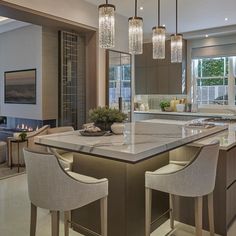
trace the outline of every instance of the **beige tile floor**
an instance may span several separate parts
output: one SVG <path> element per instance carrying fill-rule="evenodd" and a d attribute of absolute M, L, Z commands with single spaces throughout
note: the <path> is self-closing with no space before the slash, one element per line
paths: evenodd
<path fill-rule="evenodd" d="M 27 185 L 26 176 L 27 175 L 24 174 L 6 179 L 0 180 L 0 236 L 29 236 L 29 231 L 30 206 L 27 192 Z M 170 233 L 169 222 L 166 222 L 154 232 L 153 231 L 152 236 L 163 236 L 167 235 L 172 236 L 190 236 L 194 235 L 194 228 L 189 226 L 178 223 L 176 223 L 176 230 Z M 39 209 L 38 213 L 37 230 L 37 236 L 50 236 L 50 213 L 46 210 Z M 236 222 L 230 229 L 227 236 L 236 236 Z M 81 236 L 81 235 L 71 230 L 70 232 L 70 236 Z M 63 235 L 63 223 L 61 220 L 60 225 L 60 235 Z M 204 236 L 210 235 L 204 231 Z"/>

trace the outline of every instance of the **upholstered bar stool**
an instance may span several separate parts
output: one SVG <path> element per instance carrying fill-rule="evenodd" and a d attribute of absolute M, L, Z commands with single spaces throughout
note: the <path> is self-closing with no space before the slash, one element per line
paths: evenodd
<path fill-rule="evenodd" d="M 151 220 L 151 212 L 152 190 L 156 190 L 170 194 L 170 216 L 171 228 L 174 229 L 173 202 L 173 195 L 188 197 L 195 197 L 195 216 L 196 236 L 202 236 L 202 202 L 203 196 L 208 196 L 208 203 L 210 234 L 212 236 L 214 235 L 214 222 L 213 199 L 213 192 L 215 185 L 216 174 L 219 150 L 219 142 L 217 141 L 210 144 L 202 146 L 191 162 L 184 166 L 174 164 L 170 164 L 159 169 L 153 172 L 146 172 L 145 176 L 146 198 L 146 214 L 145 218 L 146 236 L 150 236 Z"/>
<path fill-rule="evenodd" d="M 30 236 L 36 236 L 36 230 L 37 208 L 38 207 L 51 210 L 52 218 L 52 236 L 59 236 L 59 212 L 62 211 L 65 213 L 65 236 L 69 235 L 69 222 L 68 217 L 71 210 L 79 208 L 95 201 L 100 200 L 101 212 L 101 236 L 107 236 L 107 207 L 108 185 L 108 179 L 97 179 L 72 172 L 66 172 L 61 166 L 57 158 L 52 153 L 40 153 L 27 149 L 23 150 L 25 159 L 28 184 L 28 190 L 31 203 L 31 213 Z"/>
<path fill-rule="evenodd" d="M 54 148 L 49 148 L 48 151 L 53 153 L 59 160 L 60 164 L 62 165 L 64 169 L 69 170 L 71 171 L 72 169 L 73 161 L 73 157 L 74 153 L 66 150 Z M 60 126 L 62 127 L 49 128 L 48 130 L 48 134 L 58 134 L 58 133 L 74 131 L 74 128 L 71 126 Z"/>

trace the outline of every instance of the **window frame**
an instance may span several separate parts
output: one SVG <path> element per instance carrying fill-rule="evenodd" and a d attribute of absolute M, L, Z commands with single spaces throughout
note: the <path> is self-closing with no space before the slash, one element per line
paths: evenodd
<path fill-rule="evenodd" d="M 204 58 L 196 58 L 191 60 L 192 76 L 192 82 L 191 95 L 191 99 L 193 103 L 198 105 L 198 108 L 204 108 L 220 110 L 227 109 L 233 109 L 233 111 L 236 107 L 236 105 L 235 105 L 231 105 L 229 99 L 228 101 L 228 105 L 224 104 L 199 104 L 197 100 L 198 93 L 197 88 L 198 90 L 197 80 L 200 78 L 211 78 L 211 77 L 199 77 L 198 74 L 198 70 L 196 61 L 198 61 L 202 59 L 206 59 L 206 57 L 202 57 Z M 226 75 L 226 69 L 227 65 L 224 61 L 224 76 L 219 76 L 218 78 L 226 79 L 227 77 L 228 81 L 228 85 L 227 86 L 229 86 L 229 81 L 230 75 L 230 69 L 233 71 L 234 75 L 234 82 L 236 79 L 236 56 L 223 56 L 219 57 L 215 56 L 217 57 L 208 57 L 209 59 L 212 58 L 224 58 L 224 59 L 228 58 L 228 75 Z M 230 58 L 233 58 L 234 62 L 233 65 L 230 65 Z M 230 92 L 229 87 L 228 88 L 227 90 L 228 98 L 230 97 L 229 94 Z M 212 79 L 217 78 L 217 76 L 213 77 L 212 77 Z M 234 94 L 234 98 L 236 94 L 236 92 L 235 91 Z M 235 104 L 236 98 L 234 101 L 234 104 Z"/>

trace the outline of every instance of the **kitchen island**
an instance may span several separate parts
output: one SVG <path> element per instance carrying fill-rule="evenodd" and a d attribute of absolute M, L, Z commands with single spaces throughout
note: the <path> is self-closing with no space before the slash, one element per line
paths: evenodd
<path fill-rule="evenodd" d="M 124 135 L 117 135 L 98 137 L 82 137 L 78 131 L 36 137 L 36 143 L 42 145 L 64 149 L 76 152 L 74 156 L 73 171 L 98 178 L 106 177 L 109 181 L 108 214 L 108 236 L 144 236 L 144 210 L 145 202 L 144 189 L 145 171 L 152 171 L 168 164 L 170 151 L 203 138 L 226 130 L 227 126 L 217 126 L 208 129 L 204 128 L 193 128 L 178 124 L 165 124 L 146 122 L 139 122 L 126 125 Z M 100 232 L 99 211 L 99 205 L 95 203 L 72 212 L 72 221 L 78 223 L 99 233 Z M 153 230 L 169 216 L 159 221 L 154 221 L 162 214 L 168 212 L 169 205 L 168 194 L 162 193 L 155 193 L 153 197 L 153 213 L 152 217 L 154 222 L 153 226 Z M 88 232 L 77 229 L 86 235 L 93 235 Z"/>

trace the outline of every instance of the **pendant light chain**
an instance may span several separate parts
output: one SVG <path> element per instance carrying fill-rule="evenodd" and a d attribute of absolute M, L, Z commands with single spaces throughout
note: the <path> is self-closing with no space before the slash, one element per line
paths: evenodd
<path fill-rule="evenodd" d="M 158 5 L 157 3 L 158 7 L 158 12 L 157 10 L 158 16 L 158 23 L 157 21 L 158 25 L 157 23 L 158 27 L 160 27 L 160 0 L 158 0 Z"/>
<path fill-rule="evenodd" d="M 178 0 L 176 0 L 176 36 L 178 33 Z"/>

